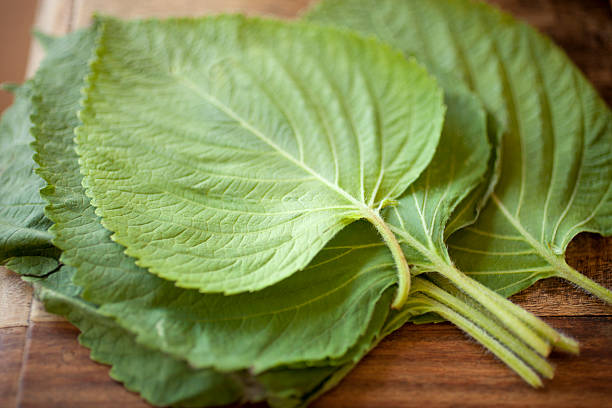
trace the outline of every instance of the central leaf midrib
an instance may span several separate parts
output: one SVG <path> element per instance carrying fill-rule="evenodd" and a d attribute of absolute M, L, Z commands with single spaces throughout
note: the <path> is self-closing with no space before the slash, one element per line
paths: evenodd
<path fill-rule="evenodd" d="M 432 247 L 429 247 L 422 243 L 415 237 L 409 233 L 406 229 L 402 229 L 390 224 L 390 227 L 393 232 L 403 238 L 404 242 L 423 255 L 427 259 L 432 263 L 429 265 L 421 265 L 430 267 L 435 268 L 442 264 L 448 264 L 443 258 L 439 256 L 436 249 Z"/>
<path fill-rule="evenodd" d="M 335 192 L 354 205 L 358 209 L 367 213 L 374 213 L 373 209 L 369 207 L 364 203 L 356 199 L 343 189 L 335 185 L 330 182 L 304 163 L 296 159 L 267 137 L 260 131 L 245 120 L 228 106 L 224 104 L 212 95 L 199 87 L 188 78 L 183 76 L 175 76 L 190 89 L 198 95 L 219 109 L 246 129 L 259 139 L 274 149 L 283 157 L 292 163 L 317 179 L 324 184 L 331 190 Z"/>
<path fill-rule="evenodd" d="M 524 238 L 527 243 L 532 246 L 538 255 L 551 265 L 556 271 L 561 273 L 560 259 L 552 251 L 548 250 L 529 233 L 523 226 L 518 219 L 515 218 L 508 210 L 501 201 L 499 197 L 494 192 L 491 197 L 491 198 L 495 204 L 500 210 L 504 216 L 512 225 Z"/>

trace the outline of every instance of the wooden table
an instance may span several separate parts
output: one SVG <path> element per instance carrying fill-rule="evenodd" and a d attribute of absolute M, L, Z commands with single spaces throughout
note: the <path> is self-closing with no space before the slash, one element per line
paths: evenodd
<path fill-rule="evenodd" d="M 390 336 L 361 363 L 338 387 L 321 398 L 315 405 L 319 407 L 441 407 L 445 406 L 548 407 L 612 407 L 612 308 L 559 280 L 551 279 L 537 284 L 512 299 L 542 317 L 554 327 L 580 340 L 583 349 L 579 357 L 552 354 L 551 360 L 557 366 L 556 377 L 540 390 L 532 389 L 492 356 L 450 324 L 406 326 Z M 46 313 L 32 297 L 30 288 L 9 271 L 0 268 L 0 407 L 44 408 L 63 407 L 148 407 L 145 402 L 108 377 L 108 367 L 89 361 L 88 350 L 78 345 L 76 339 L 78 331 L 63 319 Z M 553 37 L 585 73 L 610 105 L 612 101 L 612 15 L 609 2 L 602 0 L 532 0 L 494 0 L 504 9 L 528 21 Z M 244 11 L 248 13 L 294 17 L 310 0 L 216 0 L 200 1 L 178 0 L 40 0 L 37 21 L 38 29 L 51 34 L 62 34 L 88 24 L 93 10 L 124 17 L 194 15 L 222 11 Z M 567 256 L 570 264 L 607 287 L 612 287 L 612 240 L 582 233 L 570 246 Z M 43 52 L 33 44 L 29 67 L 30 75 L 40 61 Z"/>

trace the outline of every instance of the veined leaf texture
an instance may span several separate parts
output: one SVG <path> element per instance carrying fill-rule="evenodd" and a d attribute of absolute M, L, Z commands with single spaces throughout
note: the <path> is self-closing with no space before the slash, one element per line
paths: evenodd
<path fill-rule="evenodd" d="M 340 0 L 319 2 L 306 16 L 308 20 L 348 27 L 363 33 L 372 34 L 421 61 L 434 74 L 453 77 L 473 90 L 503 127 L 501 175 L 491 198 L 475 224 L 450 237 L 449 243 L 452 258 L 463 271 L 504 295 L 509 296 L 545 277 L 558 276 L 569 280 L 611 303 L 612 293 L 578 273 L 565 263 L 563 255 L 570 240 L 580 231 L 590 231 L 608 235 L 612 233 L 612 113 L 589 83 L 561 50 L 531 27 L 485 4 L 464 0 L 398 1 Z"/>

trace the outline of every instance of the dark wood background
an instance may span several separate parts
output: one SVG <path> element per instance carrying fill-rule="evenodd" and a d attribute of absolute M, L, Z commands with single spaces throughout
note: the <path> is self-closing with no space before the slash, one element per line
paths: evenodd
<path fill-rule="evenodd" d="M 532 389 L 479 345 L 450 324 L 406 326 L 388 337 L 337 387 L 315 403 L 317 407 L 525 407 L 612 407 L 612 308 L 560 280 L 552 279 L 540 282 L 512 299 L 542 317 L 554 327 L 580 340 L 582 348 L 580 357 L 553 354 L 551 360 L 556 366 L 556 377 L 542 389 Z M 87 349 L 79 346 L 76 339 L 79 331 L 62 319 L 45 313 L 37 302 L 31 300 L 31 290 L 11 272 L 0 269 L 0 407 L 42 408 L 79 407 L 148 407 L 145 402 L 108 377 L 108 367 L 92 362 Z M 529 22 L 551 36 L 568 54 L 592 82 L 610 106 L 612 102 L 612 15 L 609 2 L 602 0 L 493 0 L 503 9 Z M 221 11 L 244 11 L 249 13 L 293 17 L 310 1 L 266 0 L 153 1 L 101 0 L 41 0 L 36 25 L 45 32 L 62 34 L 87 24 L 93 10 L 125 17 L 146 16 L 193 15 Z M 608 287 L 612 287 L 612 239 L 583 233 L 570 246 L 567 256 L 570 265 Z M 30 54 L 29 73 L 33 71 L 43 54 L 35 45 Z"/>

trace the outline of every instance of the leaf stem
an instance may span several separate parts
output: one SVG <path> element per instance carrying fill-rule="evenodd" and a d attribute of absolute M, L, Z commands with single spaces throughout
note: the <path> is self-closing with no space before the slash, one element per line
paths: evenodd
<path fill-rule="evenodd" d="M 383 238 L 392 255 L 396 265 L 398 278 L 398 287 L 396 296 L 392 304 L 392 308 L 399 309 L 403 306 L 407 299 L 410 291 L 411 277 L 410 270 L 403 251 L 396 237 L 387 224 L 378 213 L 370 209 L 364 217 L 374 225 Z"/>
<path fill-rule="evenodd" d="M 487 304 L 494 303 L 511 313 L 522 322 L 526 324 L 537 333 L 553 345 L 556 349 L 574 354 L 579 354 L 579 344 L 574 340 L 558 332 L 541 319 L 519 306 L 471 278 L 465 277 L 471 281 L 471 285 L 475 287 L 475 293 L 480 293 L 484 296 L 482 300 L 486 302 L 486 297 L 491 301 Z M 510 330 L 520 335 L 515 329 L 509 326 Z M 542 355 L 547 356 L 551 350 L 548 345 L 548 353 Z M 464 286 L 461 290 L 466 290 Z M 540 352 L 535 346 L 536 351 Z M 481 300 L 477 299 L 481 304 Z"/>
<path fill-rule="evenodd" d="M 553 377 L 554 371 L 551 365 L 541 356 L 529 347 L 484 313 L 474 307 L 469 305 L 456 295 L 450 293 L 433 283 L 421 278 L 413 278 L 413 292 L 418 291 L 424 293 L 453 310 L 483 329 L 496 339 L 503 345 L 531 366 L 542 376 L 549 379 Z"/>
<path fill-rule="evenodd" d="M 432 269 L 448 279 L 458 288 L 474 299 L 497 318 L 512 332 L 523 341 L 543 356 L 547 356 L 552 349 L 549 343 L 538 334 L 546 333 L 550 343 L 556 343 L 562 336 L 544 322 L 480 283 L 464 274 L 455 267 L 450 260 L 442 257 L 433 249 L 426 247 L 404 230 L 391 226 L 391 229 L 403 239 L 405 243 L 420 252 L 432 262 Z M 523 320 L 528 318 L 529 322 L 537 331 L 527 325 Z"/>
<path fill-rule="evenodd" d="M 500 343 L 488 333 L 461 315 L 437 301 L 426 296 L 422 295 L 412 297 L 420 303 L 424 303 L 430 305 L 433 311 L 454 324 L 482 344 L 512 369 L 529 384 L 534 387 L 538 387 L 542 386 L 542 382 L 537 373 L 522 360 Z"/>
<path fill-rule="evenodd" d="M 564 259 L 558 259 L 558 262 L 555 262 L 555 267 L 558 276 L 575 284 L 609 304 L 612 304 L 612 291 L 602 286 L 574 269 L 566 263 Z"/>
<path fill-rule="evenodd" d="M 463 274 L 453 266 L 443 262 L 436 263 L 437 271 L 448 279 L 458 288 L 474 299 L 486 308 L 495 316 L 511 331 L 536 351 L 543 356 L 547 356 L 551 350 L 551 345 L 537 333 L 547 329 L 551 330 L 555 335 L 552 343 L 556 342 L 561 336 L 544 322 L 536 318 L 540 322 L 537 332 L 526 324 L 522 319 L 517 316 L 517 308 L 531 316 L 535 317 L 510 301 L 476 281 Z"/>

